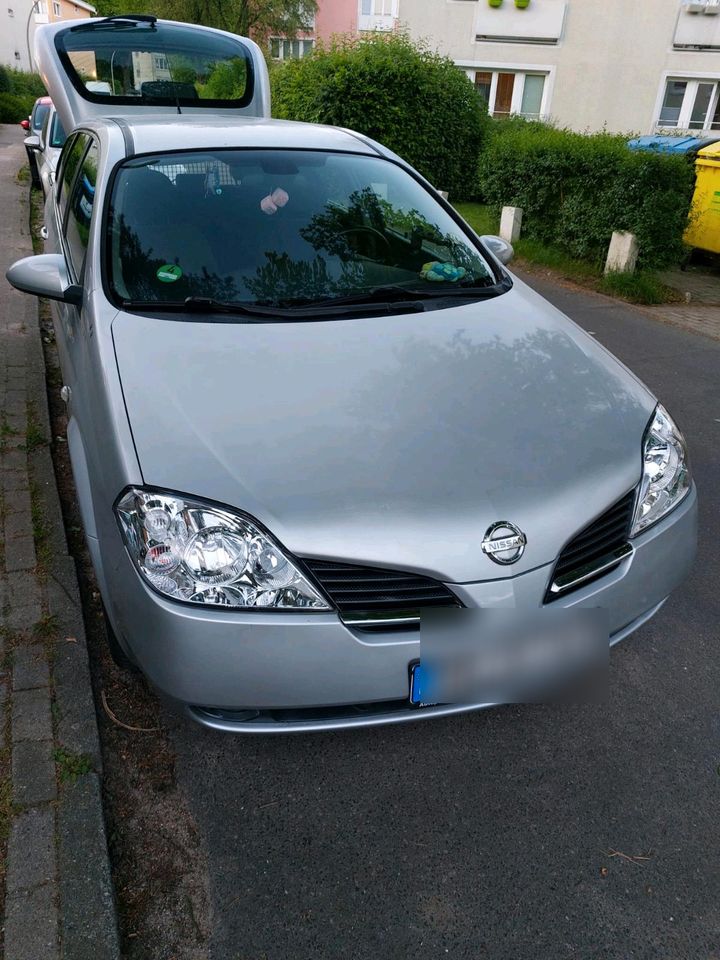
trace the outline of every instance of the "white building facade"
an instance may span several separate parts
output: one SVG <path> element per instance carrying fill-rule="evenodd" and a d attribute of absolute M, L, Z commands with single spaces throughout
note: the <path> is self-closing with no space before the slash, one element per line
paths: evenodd
<path fill-rule="evenodd" d="M 497 117 L 514 114 L 550 120 L 573 129 L 624 133 L 691 132 L 701 136 L 720 130 L 720 0 L 481 0 L 399 0 L 396 23 L 418 39 L 424 39 L 464 69 L 488 102 L 490 112 Z"/>
<path fill-rule="evenodd" d="M 30 60 L 34 34 L 36 26 L 44 23 L 85 18 L 95 16 L 96 12 L 94 6 L 84 0 L 0 0 L 0 64 L 26 71 L 33 69 Z"/>

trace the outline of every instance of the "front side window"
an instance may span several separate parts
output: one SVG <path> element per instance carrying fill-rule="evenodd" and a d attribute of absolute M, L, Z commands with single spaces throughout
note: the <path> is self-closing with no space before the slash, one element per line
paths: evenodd
<path fill-rule="evenodd" d="M 84 158 L 69 200 L 65 232 L 67 251 L 75 276 L 79 279 L 82 275 L 89 236 L 92 212 L 94 203 L 98 163 L 98 146 L 93 140 Z"/>
<path fill-rule="evenodd" d="M 50 138 L 49 145 L 53 148 L 61 148 L 64 144 L 66 140 L 66 134 L 58 114 L 56 112 L 54 115 Z"/>
<path fill-rule="evenodd" d="M 87 134 L 78 133 L 65 147 L 60 159 L 59 184 L 57 206 L 61 221 L 63 221 L 68 197 L 74 181 L 77 171 L 90 139 Z"/>
<path fill-rule="evenodd" d="M 132 105 L 140 104 L 209 107 L 225 106 L 238 107 L 246 105 L 252 99 L 253 75 L 248 48 L 241 40 L 219 34 L 199 31 L 190 25 L 121 20 L 90 22 L 59 33 L 55 40 L 59 56 L 75 87 L 92 102 Z"/>
<path fill-rule="evenodd" d="M 227 150 L 204 154 L 179 153 L 128 160 L 115 178 L 109 213 L 109 282 L 115 297 L 127 304 L 183 304 L 188 297 L 254 305 L 291 308 L 367 295 L 375 291 L 417 291 L 419 296 L 464 287 L 494 287 L 498 281 L 480 250 L 432 195 L 402 168 L 382 158 L 310 151 Z"/>

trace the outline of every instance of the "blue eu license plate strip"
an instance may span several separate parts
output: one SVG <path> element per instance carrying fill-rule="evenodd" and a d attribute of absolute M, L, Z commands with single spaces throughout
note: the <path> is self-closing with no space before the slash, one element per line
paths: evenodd
<path fill-rule="evenodd" d="M 420 707 L 433 705 L 438 702 L 435 698 L 435 685 L 432 671 L 426 666 L 421 663 L 416 663 L 412 665 L 410 673 L 410 703 L 414 706 Z"/>

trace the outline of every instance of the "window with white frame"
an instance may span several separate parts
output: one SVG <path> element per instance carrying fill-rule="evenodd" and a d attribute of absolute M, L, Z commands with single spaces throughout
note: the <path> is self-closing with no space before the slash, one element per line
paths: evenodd
<path fill-rule="evenodd" d="M 358 29 L 362 31 L 368 31 L 392 29 L 399 14 L 399 0 L 358 0 Z"/>
<path fill-rule="evenodd" d="M 270 43 L 270 48 L 271 58 L 277 60 L 296 59 L 309 55 L 313 50 L 315 43 L 315 39 L 296 39 L 292 40 L 281 38 L 271 38 Z"/>
<path fill-rule="evenodd" d="M 53 0 L 52 7 L 53 9 L 53 13 L 56 18 L 62 18 L 62 13 L 61 5 L 59 0 Z"/>
<path fill-rule="evenodd" d="M 486 102 L 490 113 L 495 117 L 506 117 L 512 115 L 518 115 L 537 120 L 543 115 L 543 106 L 545 97 L 547 77 L 545 73 L 493 70 L 476 70 L 471 73 L 476 89 Z"/>
<path fill-rule="evenodd" d="M 710 131 L 720 130 L 720 79 L 706 79 L 672 78 L 666 80 L 656 125 L 657 129 L 668 129 Z"/>

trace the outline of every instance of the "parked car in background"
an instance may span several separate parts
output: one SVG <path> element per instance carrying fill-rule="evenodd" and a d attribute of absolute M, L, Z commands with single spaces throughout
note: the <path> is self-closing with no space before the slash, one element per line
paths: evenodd
<path fill-rule="evenodd" d="M 52 106 L 52 100 L 50 96 L 43 96 L 36 100 L 26 126 L 25 121 L 21 121 L 21 126 L 29 132 L 30 136 L 39 137 L 44 123 L 49 113 Z M 40 176 L 36 161 L 36 150 L 29 147 L 26 139 L 26 149 L 31 176 L 32 185 L 37 187 L 41 186 Z"/>
<path fill-rule="evenodd" d="M 68 135 L 46 209 L 47 253 L 14 263 L 6 275 L 17 289 L 51 299 L 68 413 L 67 439 L 80 508 L 116 656 L 139 666 L 157 688 L 202 725 L 235 732 L 285 732 L 397 722 L 476 709 L 493 700 L 432 701 L 425 696 L 418 627 L 429 610 L 451 618 L 491 606 L 539 621 L 545 610 L 602 609 L 608 614 L 600 641 L 604 651 L 654 616 L 689 571 L 696 549 L 697 498 L 682 434 L 654 395 L 596 341 L 506 269 L 513 249 L 497 237 L 479 237 L 412 167 L 382 145 L 350 130 L 271 120 L 266 60 L 254 42 L 207 28 L 129 15 L 38 28 L 36 56 Z"/>
<path fill-rule="evenodd" d="M 66 139 L 66 134 L 59 116 L 54 106 L 51 105 L 39 135 L 32 135 L 25 139 L 26 149 L 33 153 L 44 198 L 46 198 L 54 181 L 56 166 Z"/>

